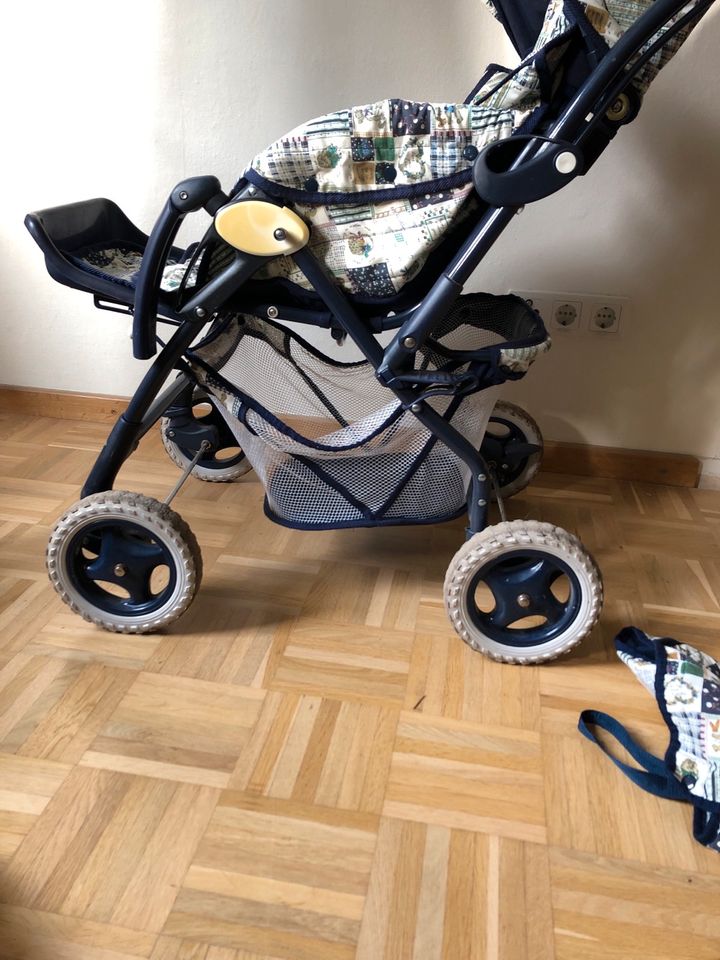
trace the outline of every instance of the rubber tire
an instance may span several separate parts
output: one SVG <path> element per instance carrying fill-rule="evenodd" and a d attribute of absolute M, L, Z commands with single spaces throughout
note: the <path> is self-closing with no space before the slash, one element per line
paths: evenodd
<path fill-rule="evenodd" d="M 535 521 L 515 520 L 494 525 L 475 535 L 462 546 L 451 562 L 444 582 L 444 596 L 447 613 L 454 628 L 460 637 L 474 649 L 495 660 L 506 663 L 525 664 L 544 663 L 563 655 L 580 643 L 592 630 L 599 618 L 603 602 L 603 586 L 600 572 L 592 556 L 575 536 L 552 524 Z M 575 619 L 561 634 L 551 640 L 532 647 L 518 647 L 502 644 L 483 633 L 470 616 L 466 605 L 467 591 L 479 569 L 486 563 L 523 547 L 546 552 L 561 559 L 571 567 L 580 584 L 581 606 Z"/>
<path fill-rule="evenodd" d="M 530 456 L 521 474 L 513 480 L 500 488 L 500 495 L 504 501 L 519 493 L 528 487 L 538 472 L 542 464 L 544 443 L 542 433 L 538 424 L 524 409 L 517 405 L 500 399 L 492 410 L 491 418 L 497 416 L 510 421 L 522 431 L 527 442 L 541 447 L 540 451 Z M 494 490 L 491 495 L 491 500 L 496 500 Z M 489 421 L 488 431 L 491 425 Z"/>
<path fill-rule="evenodd" d="M 246 455 L 241 462 L 228 467 L 212 468 L 204 467 L 199 464 L 195 466 L 191 472 L 191 476 L 204 482 L 221 483 L 230 483 L 242 477 L 252 470 L 252 466 Z M 166 435 L 170 422 L 168 418 L 160 418 L 160 430 L 162 442 L 166 452 L 170 458 L 181 470 L 185 470 L 190 461 L 177 444 Z M 210 403 L 214 402 L 207 397 L 204 402 Z"/>
<path fill-rule="evenodd" d="M 167 505 L 147 496 L 123 491 L 110 491 L 89 496 L 75 503 L 57 522 L 51 534 L 47 547 L 46 564 L 50 580 L 63 601 L 76 613 L 88 621 L 108 631 L 129 634 L 151 633 L 167 626 L 179 618 L 192 603 L 202 580 L 202 557 L 196 538 L 185 521 Z M 74 535 L 87 523 L 104 517 L 129 520 L 145 527 L 160 538 L 176 558 L 178 582 L 175 591 L 164 606 L 142 619 L 123 617 L 100 610 L 78 592 L 64 567 L 65 549 Z"/>

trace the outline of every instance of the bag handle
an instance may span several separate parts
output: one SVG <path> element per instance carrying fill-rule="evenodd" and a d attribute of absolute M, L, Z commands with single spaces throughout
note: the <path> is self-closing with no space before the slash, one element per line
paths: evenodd
<path fill-rule="evenodd" d="M 623 725 L 605 713 L 594 710 L 586 710 L 581 713 L 578 725 L 579 731 L 589 740 L 597 745 L 609 758 L 631 781 L 644 790 L 661 798 L 688 802 L 689 798 L 684 787 L 667 769 L 662 760 L 645 750 L 636 743 Z M 597 727 L 605 731 L 613 737 L 643 769 L 638 768 L 625 763 L 611 753 L 600 741 L 591 727 Z"/>

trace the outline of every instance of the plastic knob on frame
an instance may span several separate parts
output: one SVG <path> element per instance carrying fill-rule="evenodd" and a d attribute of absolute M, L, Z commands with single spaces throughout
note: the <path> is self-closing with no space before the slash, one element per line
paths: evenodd
<path fill-rule="evenodd" d="M 214 226 L 220 237 L 233 247 L 251 256 L 270 257 L 292 254 L 307 245 L 310 234 L 308 226 L 294 211 L 263 200 L 243 200 L 223 206 L 215 216 Z"/>

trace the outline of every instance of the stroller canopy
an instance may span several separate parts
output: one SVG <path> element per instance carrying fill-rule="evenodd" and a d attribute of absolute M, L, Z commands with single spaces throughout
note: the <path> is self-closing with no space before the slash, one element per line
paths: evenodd
<path fill-rule="evenodd" d="M 524 58 L 532 50 L 536 40 L 540 33 L 548 5 L 546 0 L 481 0 L 490 9 L 503 26 L 519 55 Z"/>

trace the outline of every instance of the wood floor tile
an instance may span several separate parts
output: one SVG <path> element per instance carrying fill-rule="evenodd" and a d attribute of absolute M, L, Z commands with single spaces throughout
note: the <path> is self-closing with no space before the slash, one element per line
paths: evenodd
<path fill-rule="evenodd" d="M 267 684 L 271 688 L 363 701 L 379 701 L 400 706 L 404 701 L 414 636 L 410 633 L 391 632 L 364 626 L 345 626 L 304 620 L 289 631 L 287 641 L 278 655 L 273 672 Z"/>
<path fill-rule="evenodd" d="M 50 800 L 72 769 L 70 764 L 0 753 L 0 862 L 9 861 L 25 837 L 33 827 Z M 0 895 L 3 888 L 0 883 Z"/>
<path fill-rule="evenodd" d="M 295 800 L 325 806 L 379 813 L 382 807 L 399 711 L 381 705 L 353 703 L 271 691 L 266 698 L 260 718 L 230 780 L 229 787 L 264 796 Z"/>
<path fill-rule="evenodd" d="M 720 919 L 717 908 L 718 882 L 715 877 L 698 877 L 676 869 L 654 868 L 636 862 L 598 857 L 553 847 L 550 851 L 550 863 L 554 920 L 558 960 L 605 960 L 610 957 L 628 960 L 665 960 L 671 956 L 688 960 L 715 960 L 720 954 Z"/>
<path fill-rule="evenodd" d="M 246 795 L 229 792 L 223 795 L 192 863 L 165 927 L 165 933 L 182 938 L 192 935 L 207 943 L 292 960 L 353 959 L 376 840 L 375 818 L 338 811 L 330 817 L 321 810 L 293 802 L 250 800 Z"/>
<path fill-rule="evenodd" d="M 547 801 L 548 842 L 554 845 L 607 857 L 677 868 L 693 874 L 711 874 L 720 878 L 720 857 L 696 843 L 692 836 L 692 809 L 684 804 L 665 801 L 639 790 L 612 765 L 597 747 L 578 736 L 558 737 L 546 746 L 544 779 Z M 669 845 L 668 836 L 674 839 Z"/>
<path fill-rule="evenodd" d="M 157 939 L 155 935 L 101 923 L 34 910 L 0 904 L 0 947 L 3 960 L 134 960 L 151 957 Z"/>
<path fill-rule="evenodd" d="M 543 846 L 432 825 L 383 819 L 379 832 L 377 849 L 361 929 L 356 960 L 453 960 L 460 957 L 470 960 L 550 960 L 554 957 L 551 908 L 539 891 L 549 878 L 546 850 Z"/>
<path fill-rule="evenodd" d="M 138 930 L 160 931 L 173 904 L 180 884 L 220 794 L 210 788 L 76 767 L 56 792 L 7 867 L 4 876 L 7 899 L 16 905 Z"/>
<path fill-rule="evenodd" d="M 181 677 L 169 677 L 148 673 L 140 673 L 82 759 L 85 765 L 214 786 L 225 786 L 260 712 L 265 691 Z"/>
<path fill-rule="evenodd" d="M 422 716 L 415 713 L 403 713 L 398 726 L 384 808 L 386 816 L 440 825 L 542 843 L 546 838 L 540 737 L 536 733 L 497 727 L 485 727 L 469 723 Z"/>
<path fill-rule="evenodd" d="M 540 729 L 539 672 L 531 670 L 516 670 L 477 655 L 468 645 L 457 643 L 457 635 L 447 630 L 442 633 L 417 634 L 414 646 L 404 707 L 432 716 L 532 730 Z M 443 605 L 442 615 L 446 616 Z"/>
<path fill-rule="evenodd" d="M 57 610 L 24 647 L 25 652 L 137 671 L 143 669 L 155 652 L 161 642 L 161 637 L 142 635 L 138 636 L 100 632 L 95 626 L 80 619 L 65 607 Z"/>

